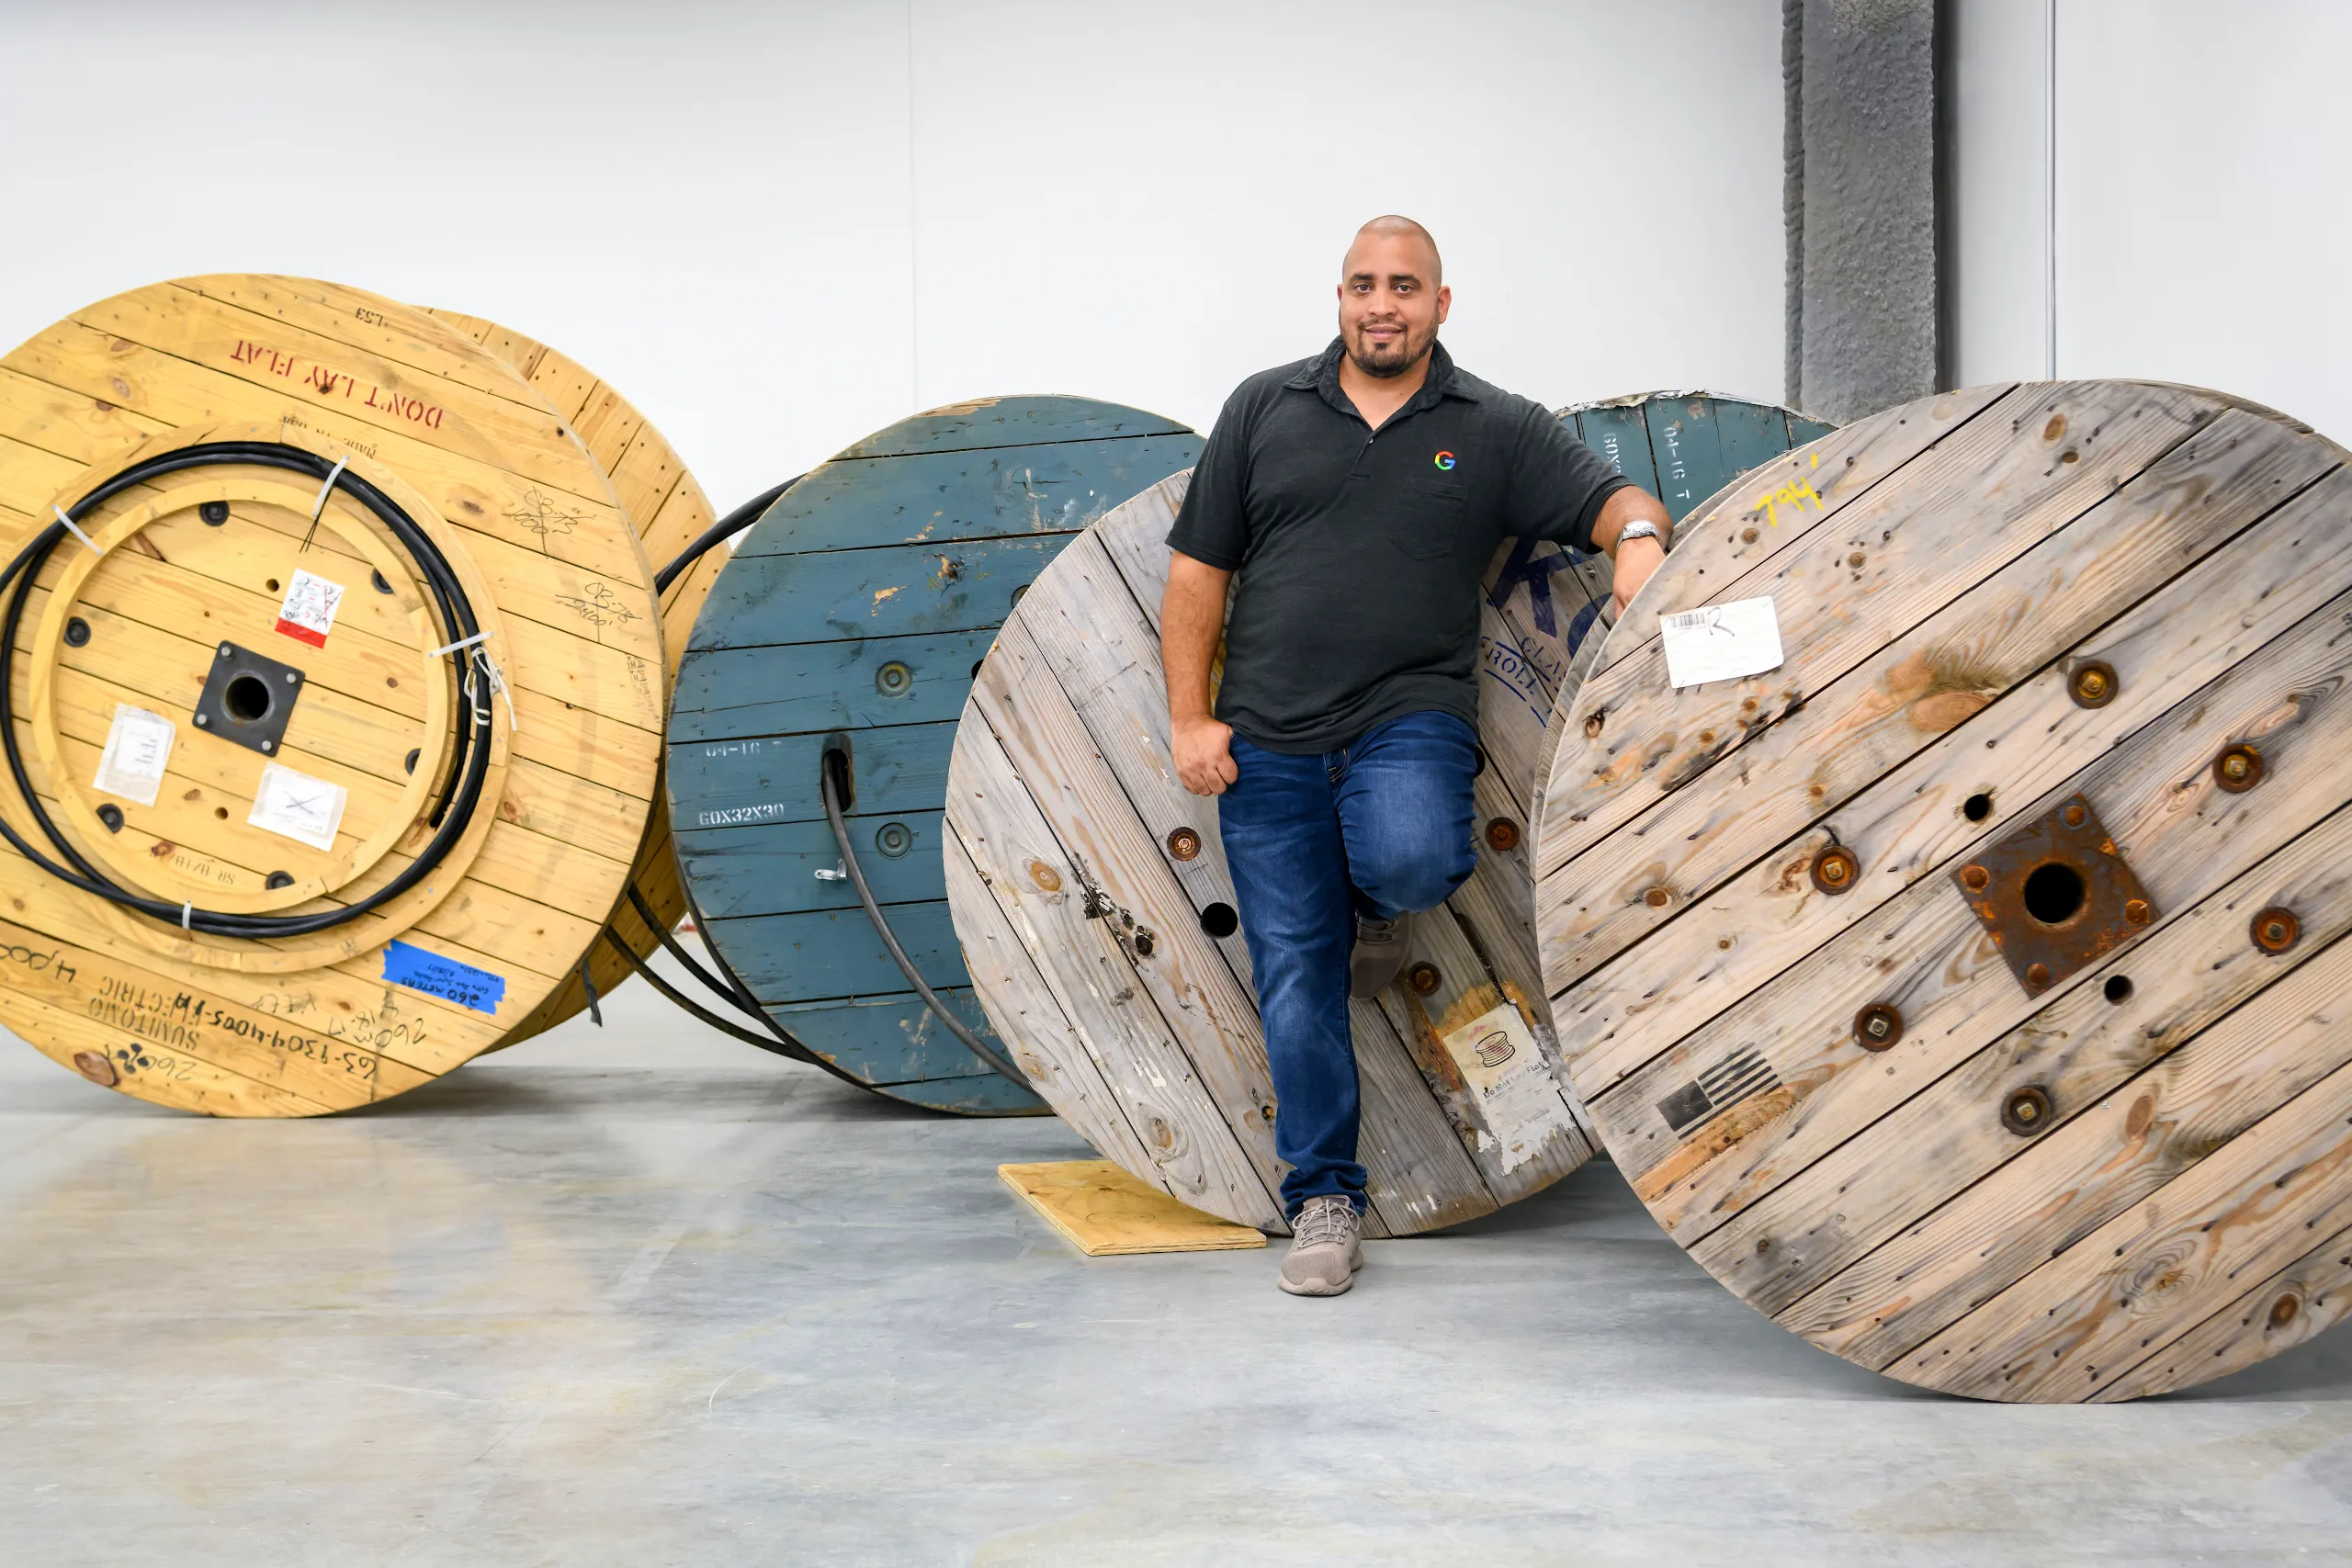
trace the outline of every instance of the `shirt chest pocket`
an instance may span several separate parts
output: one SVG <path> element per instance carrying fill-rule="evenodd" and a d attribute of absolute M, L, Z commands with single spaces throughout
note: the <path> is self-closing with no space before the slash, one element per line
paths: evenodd
<path fill-rule="evenodd" d="M 1390 547 L 1408 559 L 1426 561 L 1450 557 L 1462 543 L 1469 499 L 1468 486 L 1462 481 L 1415 479 L 1397 481 L 1384 508 L 1383 531 Z"/>

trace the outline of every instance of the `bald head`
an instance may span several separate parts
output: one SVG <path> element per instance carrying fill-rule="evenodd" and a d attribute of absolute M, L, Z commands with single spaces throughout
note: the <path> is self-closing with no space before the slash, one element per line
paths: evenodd
<path fill-rule="evenodd" d="M 1390 214 L 1374 218 L 1362 226 L 1343 260 L 1342 281 L 1356 270 L 1355 262 L 1367 243 L 1401 240 L 1417 245 L 1426 254 L 1426 287 L 1433 289 L 1442 285 L 1442 260 L 1435 240 L 1421 223 L 1402 215 Z"/>
<path fill-rule="evenodd" d="M 1421 224 L 1399 215 L 1383 215 L 1361 227 L 1344 258 L 1339 288 L 1340 330 L 1349 358 L 1363 375 L 1381 379 L 1419 375 L 1450 307 L 1450 292 L 1442 282 L 1442 264 L 1434 240 Z"/>

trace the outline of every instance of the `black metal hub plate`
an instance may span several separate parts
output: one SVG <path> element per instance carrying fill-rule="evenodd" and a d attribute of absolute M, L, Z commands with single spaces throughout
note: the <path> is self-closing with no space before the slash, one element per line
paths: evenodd
<path fill-rule="evenodd" d="M 194 722 L 198 730 L 273 757 L 277 752 L 305 679 L 303 671 L 229 642 L 217 645 L 215 657 L 195 707 Z"/>

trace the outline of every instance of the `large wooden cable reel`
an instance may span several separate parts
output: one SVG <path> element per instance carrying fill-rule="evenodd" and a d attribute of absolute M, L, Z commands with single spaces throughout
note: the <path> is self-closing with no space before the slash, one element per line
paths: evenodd
<path fill-rule="evenodd" d="M 545 398 L 607 476 L 625 516 L 656 570 L 678 557 L 717 521 L 707 497 L 678 454 L 650 419 L 615 388 L 559 351 L 491 320 L 430 308 L 428 312 L 498 355 Z M 499 1049 L 530 1037 L 583 1011 L 592 999 L 628 979 L 636 968 L 614 945 L 615 937 L 641 961 L 651 958 L 661 941 L 625 895 L 605 922 L 614 938 L 599 939 L 588 952 L 585 980 L 577 967 L 560 988 L 497 1043 Z M 665 931 L 674 929 L 688 911 L 665 810 L 649 815 L 643 840 L 632 867 L 630 884 L 654 912 Z M 666 690 L 674 680 L 696 615 L 728 556 L 714 549 L 684 570 L 660 598 Z M 616 594 L 582 606 L 582 619 L 594 627 L 628 625 L 643 609 Z"/>
<path fill-rule="evenodd" d="M 831 737 L 847 753 L 844 827 L 878 903 L 918 972 L 963 1024 L 993 1048 L 948 916 L 940 855 L 940 826 L 951 741 L 973 675 L 1011 607 L 1056 553 L 1109 509 L 1197 458 L 1199 436 L 1160 415 L 1076 397 L 1030 396 L 975 400 L 908 417 L 842 451 L 792 486 L 746 535 L 710 591 L 680 667 L 670 719 L 667 785 L 680 866 L 703 934 L 729 979 L 838 1074 L 894 1100 L 966 1115 L 1036 1114 L 1046 1108 L 1025 1087 L 996 1073 L 933 1017 L 888 954 L 852 885 L 820 792 L 820 761 Z"/>
<path fill-rule="evenodd" d="M 1948 392 L 1859 422 L 1790 455 L 1703 512 L 1555 721 L 1560 734 L 1537 841 L 1537 913 L 1546 982 L 1572 1078 L 1615 1159 L 1666 1231 L 1743 1299 L 1818 1346 L 1905 1381 L 1979 1398 L 2110 1401 L 2177 1389 L 2241 1368 L 2317 1333 L 2352 1304 L 2352 946 L 2339 941 L 2352 916 L 2352 486 L 2342 449 L 2288 419 L 2208 391 L 2141 383 L 2066 381 Z M 1765 674 L 1673 691 L 1658 638 L 1659 615 L 1770 595 L 1785 660 Z"/>
<path fill-rule="evenodd" d="M 0 360 L 0 541 L 10 557 L 46 528 L 57 533 L 20 619 L 9 674 L 23 764 L 63 847 L 52 845 L 13 785 L 0 791 L 0 817 L 61 866 L 75 858 L 160 914 L 134 912 L 0 850 L 0 1021 L 87 1077 L 158 1103 L 225 1114 L 309 1115 L 380 1100 L 430 1079 L 502 1040 L 555 992 L 595 939 L 643 840 L 658 761 L 662 653 L 645 556 L 605 476 L 544 399 L 496 355 L 422 313 L 334 284 L 227 275 L 150 287 L 87 307 Z M 481 637 L 461 643 L 442 582 L 456 584 Z M 323 929 L 280 936 L 237 921 L 307 917 Z M 629 606 L 628 622 L 589 626 L 576 605 Z M 407 888 L 356 920 L 322 922 L 406 881 Z M 110 479 L 150 476 L 94 504 Z"/>
<path fill-rule="evenodd" d="M 1048 1103 L 1109 1158 L 1188 1203 L 1245 1224 L 1281 1229 L 1271 1079 L 1214 802 L 1183 792 L 1170 765 L 1157 625 L 1171 525 L 1190 475 L 1176 476 L 1113 512 L 1038 577 L 982 666 L 959 730 L 949 783 L 945 852 L 956 924 L 988 1013 Z M 1555 695 L 1581 679 L 1580 650 L 1606 624 L 1607 563 L 1520 540 L 1498 551 L 1483 607 L 1476 871 L 1444 908 L 1415 921 L 1414 949 L 1399 982 L 1376 1001 L 1350 1004 L 1364 1109 L 1358 1154 L 1369 1171 L 1367 1233 L 1404 1235 L 1461 1222 L 1539 1190 L 1589 1158 L 1593 1146 L 1562 1083 L 1533 946 L 1526 833 Z M 1657 484 L 1654 432 L 1687 479 L 1699 465 L 1768 458 L 1796 436 L 1784 412 L 1694 393 L 1633 397 L 1603 406 L 1586 438 L 1646 485 Z M 1718 441 L 1718 411 L 1758 442 Z"/>
<path fill-rule="evenodd" d="M 1701 390 L 1634 393 L 1560 409 L 1556 416 L 1622 474 L 1661 501 L 1676 528 L 1668 547 L 1679 548 L 1685 515 L 1712 505 L 1724 487 L 1792 447 L 1835 428 L 1797 411 Z M 1550 707 L 1580 685 L 1613 627 L 1612 564 L 1604 555 L 1577 555 L 1534 540 L 1518 540 L 1499 554 L 1487 577 L 1488 596 L 1521 651 L 1539 667 L 1541 682 L 1528 689 L 1542 710 L 1538 721 L 1548 727 Z M 1489 639 L 1487 676 L 1510 682 L 1511 642 Z M 1539 801 L 1555 738 L 1546 728 L 1537 761 L 1524 773 Z"/>

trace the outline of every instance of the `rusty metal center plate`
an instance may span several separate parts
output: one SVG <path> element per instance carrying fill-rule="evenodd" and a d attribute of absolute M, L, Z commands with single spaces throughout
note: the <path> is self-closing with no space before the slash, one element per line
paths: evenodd
<path fill-rule="evenodd" d="M 2085 796 L 2075 795 L 1953 871 L 1951 877 L 2029 994 L 2038 994 L 2118 948 L 2151 922 L 2155 913 L 2148 895 Z"/>

